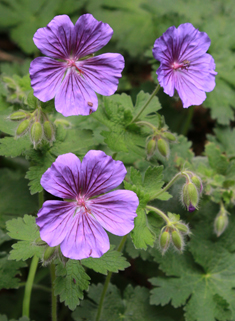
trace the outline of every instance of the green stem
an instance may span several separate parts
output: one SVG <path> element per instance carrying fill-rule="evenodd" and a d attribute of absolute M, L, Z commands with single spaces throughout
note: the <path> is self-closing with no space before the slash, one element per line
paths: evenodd
<path fill-rule="evenodd" d="M 156 127 L 150 123 L 146 121 L 138 121 L 136 122 L 135 123 L 135 124 L 140 125 L 145 125 L 152 129 L 155 133 L 156 129 Z"/>
<path fill-rule="evenodd" d="M 181 171 L 180 173 L 176 174 L 168 184 L 159 192 L 152 197 L 151 200 L 155 199 L 161 195 L 163 193 L 169 189 L 178 178 L 182 176 L 182 175 Z"/>
<path fill-rule="evenodd" d="M 188 132 L 192 119 L 194 111 L 195 106 L 191 106 L 188 110 L 187 115 L 187 117 L 185 121 L 184 122 L 183 127 L 181 133 L 186 136 Z"/>
<path fill-rule="evenodd" d="M 160 210 L 159 209 L 152 206 L 147 205 L 146 208 L 147 209 L 151 211 L 154 211 L 156 213 L 168 224 L 170 223 L 170 220 L 165 213 Z"/>
<path fill-rule="evenodd" d="M 28 276 L 25 287 L 25 291 L 23 301 L 22 314 L 23 316 L 27 316 L 29 319 L 30 303 L 31 295 L 34 279 L 36 272 L 38 264 L 39 258 L 36 256 L 34 256 L 31 262 L 31 263 Z M 43 195 L 44 191 L 43 191 L 38 194 L 39 206 L 39 208 L 41 208 L 44 200 L 43 198 L 44 194 Z"/>
<path fill-rule="evenodd" d="M 44 190 L 42 190 L 42 191 L 38 193 L 39 208 L 41 208 L 43 204 L 44 200 Z"/>
<path fill-rule="evenodd" d="M 51 280 L 51 285 L 52 291 L 51 289 L 52 295 L 52 321 L 57 321 L 57 296 L 55 296 L 54 291 L 54 282 L 56 277 L 55 272 L 55 266 L 52 262 L 50 266 Z"/>
<path fill-rule="evenodd" d="M 141 114 L 149 104 L 154 97 L 158 92 L 160 88 L 160 84 L 159 83 L 147 101 L 136 116 L 134 117 L 130 123 L 131 124 L 135 122 L 139 117 Z"/>
<path fill-rule="evenodd" d="M 102 293 L 101 294 L 100 302 L 99 303 L 97 315 L 95 320 L 98 321 L 100 320 L 101 313 L 104 299 L 107 291 L 108 287 L 112 274 L 112 272 L 108 272 L 108 274 L 106 278 Z M 117 249 L 120 253 L 124 245 L 128 235 L 124 235 Z"/>
<path fill-rule="evenodd" d="M 22 316 L 27 316 L 29 319 L 30 315 L 29 314 L 30 308 L 31 290 L 32 292 L 33 283 L 34 279 L 38 264 L 39 258 L 36 256 L 34 256 L 31 263 L 28 276 L 25 287 L 25 291 L 23 301 L 23 307 Z"/>

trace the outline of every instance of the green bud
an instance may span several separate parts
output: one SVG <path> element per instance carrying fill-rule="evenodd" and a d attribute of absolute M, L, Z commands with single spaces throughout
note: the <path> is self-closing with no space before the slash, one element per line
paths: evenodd
<path fill-rule="evenodd" d="M 195 185 L 197 188 L 200 194 L 202 192 L 203 188 L 203 186 L 201 180 L 198 176 L 194 175 L 195 176 L 192 176 L 191 180 Z"/>
<path fill-rule="evenodd" d="M 43 131 L 41 123 L 40 123 L 36 121 L 32 126 L 31 129 L 31 138 L 34 145 L 34 147 L 39 143 L 43 136 Z"/>
<path fill-rule="evenodd" d="M 195 185 L 191 182 L 190 183 L 186 183 L 183 187 L 182 200 L 183 203 L 186 207 L 189 212 L 191 212 L 195 210 L 198 204 L 199 198 L 198 191 Z"/>
<path fill-rule="evenodd" d="M 161 155 L 167 158 L 168 158 L 169 154 L 169 146 L 166 140 L 165 140 L 161 138 L 159 140 L 158 138 L 157 145 L 158 149 Z"/>
<path fill-rule="evenodd" d="M 161 250 L 162 250 L 162 254 L 164 254 L 167 250 L 169 247 L 171 241 L 171 237 L 169 232 L 167 231 L 165 231 L 160 235 L 159 240 L 161 242 L 159 242 Z"/>
<path fill-rule="evenodd" d="M 54 133 L 53 126 L 50 121 L 45 121 L 43 124 L 44 134 L 46 138 L 48 141 L 52 141 L 54 138 Z"/>
<path fill-rule="evenodd" d="M 10 119 L 14 121 L 14 120 L 19 121 L 17 120 L 21 120 L 27 117 L 27 114 L 23 111 L 18 111 L 10 115 Z"/>
<path fill-rule="evenodd" d="M 44 254 L 43 258 L 45 262 L 47 262 L 51 260 L 52 260 L 56 253 L 55 254 L 56 247 L 50 247 L 48 246 L 45 251 Z"/>
<path fill-rule="evenodd" d="M 146 151 L 147 149 L 147 158 L 150 158 L 154 153 L 156 149 L 156 140 L 154 139 L 150 139 L 147 144 Z"/>
<path fill-rule="evenodd" d="M 175 141 L 176 139 L 176 138 L 172 133 L 168 132 L 164 132 L 163 134 L 165 138 L 166 138 L 171 141 Z"/>
<path fill-rule="evenodd" d="M 188 234 L 187 235 L 191 233 L 189 227 L 185 224 L 180 222 L 176 222 L 174 225 L 178 230 L 184 234 Z"/>
<path fill-rule="evenodd" d="M 227 214 L 220 215 L 220 212 L 219 214 L 216 218 L 214 224 L 215 234 L 216 232 L 217 237 L 219 237 L 224 231 L 228 225 L 228 218 Z"/>
<path fill-rule="evenodd" d="M 171 237 L 172 235 L 172 240 L 173 244 L 177 250 L 181 251 L 180 252 L 182 251 L 184 246 L 184 242 L 182 236 L 179 232 L 175 230 L 174 232 L 173 230 Z"/>
<path fill-rule="evenodd" d="M 24 120 L 19 124 L 19 125 L 16 131 L 16 135 L 19 136 L 24 134 L 28 129 L 30 124 L 30 120 L 28 119 Z"/>

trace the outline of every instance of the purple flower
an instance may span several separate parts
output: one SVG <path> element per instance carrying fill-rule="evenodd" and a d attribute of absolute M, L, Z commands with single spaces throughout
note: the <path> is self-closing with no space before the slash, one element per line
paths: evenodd
<path fill-rule="evenodd" d="M 176 89 L 183 103 L 183 107 L 186 108 L 192 105 L 200 105 L 206 98 L 205 92 L 209 92 L 213 90 L 215 86 L 215 75 L 218 74 L 214 71 L 215 67 L 214 60 L 211 55 L 206 53 L 210 45 L 210 39 L 205 32 L 201 32 L 194 28 L 192 24 L 189 23 L 182 24 L 177 28 L 173 26 L 167 29 L 167 31 L 159 38 L 154 42 L 153 54 L 154 58 L 160 61 L 160 66 L 157 71 L 158 78 L 160 85 L 164 88 L 164 92 L 172 97 L 174 94 L 174 90 Z"/>
<path fill-rule="evenodd" d="M 118 84 L 118 80 L 124 67 L 124 59 L 122 55 L 114 53 L 107 53 L 94 57 L 93 54 L 107 44 L 112 37 L 113 31 L 111 27 L 107 24 L 97 20 L 90 14 L 83 14 L 77 21 L 75 26 L 67 15 L 56 16 L 45 28 L 38 29 L 33 38 L 35 44 L 42 53 L 50 57 L 38 57 L 32 61 L 29 69 L 31 80 L 31 84 L 34 90 L 34 95 L 43 102 L 53 99 L 55 96 L 55 106 L 56 110 L 65 116 L 78 115 L 88 115 L 96 110 L 98 106 L 98 100 L 95 92 L 107 96 L 111 95 L 117 90 Z"/>
<path fill-rule="evenodd" d="M 59 156 L 49 169 L 44 173 L 41 179 L 41 184 L 47 192 L 69 201 L 46 201 L 38 213 L 37 224 L 40 228 L 40 238 L 52 247 L 59 245 L 64 256 L 73 259 L 81 259 L 91 257 L 97 258 L 102 256 L 110 247 L 108 235 L 103 228 L 116 235 L 123 236 L 130 232 L 134 227 L 134 220 L 139 201 L 135 193 L 127 190 L 117 190 L 104 194 L 120 185 L 126 174 L 126 169 L 121 161 L 116 161 L 101 151 L 91 150 L 85 156 L 82 163 L 74 154 L 70 153 Z"/>

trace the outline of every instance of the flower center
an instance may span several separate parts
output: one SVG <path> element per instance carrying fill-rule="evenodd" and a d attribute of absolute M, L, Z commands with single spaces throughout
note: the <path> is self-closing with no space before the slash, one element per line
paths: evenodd
<path fill-rule="evenodd" d="M 87 201 L 88 200 L 83 197 L 85 196 L 81 196 L 79 195 L 76 199 L 78 207 L 78 208 L 83 210 L 84 214 L 91 214 L 91 210 L 89 208 L 86 203 Z"/>
<path fill-rule="evenodd" d="M 76 64 L 76 60 L 72 59 L 67 59 L 67 63 L 68 67 L 73 68 L 71 67 L 75 67 L 78 72 L 80 75 L 83 74 L 82 70 L 78 68 Z"/>
<path fill-rule="evenodd" d="M 171 64 L 171 66 L 173 69 L 174 70 L 179 70 L 186 69 L 186 70 L 188 69 L 190 65 L 190 61 L 186 60 L 182 61 L 184 62 L 179 63 L 175 61 Z"/>

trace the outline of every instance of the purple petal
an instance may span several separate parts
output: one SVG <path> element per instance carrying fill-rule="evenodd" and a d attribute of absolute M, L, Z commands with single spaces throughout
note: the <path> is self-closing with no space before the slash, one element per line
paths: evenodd
<path fill-rule="evenodd" d="M 113 53 L 107 53 L 91 58 L 81 61 L 77 61 L 77 66 L 82 70 L 86 83 L 96 92 L 102 95 L 108 96 L 113 94 L 117 90 L 118 84 L 118 79 L 122 77 L 121 73 L 124 67 L 124 59 L 122 55 Z"/>
<path fill-rule="evenodd" d="M 106 23 L 101 22 L 96 20 L 91 14 L 84 14 L 78 19 L 75 25 L 74 30 L 74 57 L 80 58 L 85 56 L 96 52 L 105 46 L 110 40 L 112 36 L 113 32 L 112 28 Z"/>
<path fill-rule="evenodd" d="M 155 59 L 161 61 L 159 62 L 165 63 L 168 65 L 172 62 L 174 58 L 173 54 L 174 42 L 174 38 L 176 30 L 175 26 L 171 26 L 173 27 L 168 28 L 164 34 L 159 38 L 156 39 L 152 52 Z"/>
<path fill-rule="evenodd" d="M 196 208 L 191 204 L 190 204 L 188 208 L 188 211 L 191 212 L 195 211 Z"/>
<path fill-rule="evenodd" d="M 70 19 L 67 15 L 61 15 L 55 17 L 46 27 L 38 29 L 33 38 L 35 44 L 38 48 L 43 54 L 53 58 L 61 59 L 65 59 L 70 57 L 73 41 L 73 32 L 74 26 Z"/>
<path fill-rule="evenodd" d="M 31 85 L 34 90 L 34 95 L 39 99 L 44 102 L 45 102 L 54 98 L 61 84 L 64 74 L 66 70 L 66 65 L 62 62 L 56 61 L 50 58 L 44 57 L 38 57 L 31 62 L 29 71 L 31 80 Z"/>
<path fill-rule="evenodd" d="M 205 92 L 200 89 L 196 87 L 196 85 L 192 80 L 188 81 L 188 79 L 182 74 L 177 73 L 175 76 L 175 87 L 178 92 L 179 96 L 181 99 L 183 103 L 183 107 L 186 108 L 192 105 L 200 105 L 206 99 L 206 95 Z"/>
<path fill-rule="evenodd" d="M 101 196 L 89 201 L 89 207 L 97 221 L 107 230 L 112 233 L 116 235 L 122 236 L 128 234 L 134 227 L 134 219 L 137 215 L 136 210 L 139 204 L 139 201 L 137 196 L 134 192 L 126 190 L 117 190 Z"/>
<path fill-rule="evenodd" d="M 175 88 L 174 71 L 170 68 L 164 64 L 160 66 L 157 71 L 158 79 L 160 86 L 163 87 L 165 93 L 172 97 L 174 94 Z"/>
<path fill-rule="evenodd" d="M 190 23 L 184 23 L 186 24 L 181 24 L 176 30 L 175 41 L 176 39 L 177 45 L 177 51 L 180 53 L 178 57 L 180 61 L 187 60 L 191 61 L 191 60 L 201 56 L 201 55 L 205 54 L 209 47 L 211 42 L 209 37 L 208 36 L 205 32 L 201 32 L 197 29 L 195 29 L 193 25 Z"/>
<path fill-rule="evenodd" d="M 108 251 L 110 247 L 109 239 L 107 233 L 103 229 L 101 225 L 90 215 L 79 212 L 74 216 L 72 221 L 70 221 L 70 226 L 69 226 L 67 235 L 63 241 L 60 246 L 62 252 L 64 256 L 73 259 L 79 260 L 90 257 L 98 258 Z"/>
<path fill-rule="evenodd" d="M 57 111 L 61 113 L 65 116 L 80 115 L 88 115 L 95 111 L 98 107 L 98 100 L 96 95 L 94 91 L 88 86 L 84 80 L 83 76 L 81 75 L 71 68 L 68 70 L 66 75 L 62 82 L 61 86 L 55 97 L 55 107 Z"/>
<path fill-rule="evenodd" d="M 36 218 L 36 222 L 40 229 L 40 236 L 42 240 L 46 242 L 49 246 L 53 247 L 59 245 L 66 237 L 71 228 L 71 224 L 73 223 L 73 216 L 75 212 L 76 208 L 76 203 L 71 202 L 59 201 L 46 201 L 41 208 L 38 213 L 38 217 Z"/>
<path fill-rule="evenodd" d="M 90 197 L 104 193 L 113 189 L 120 185 L 126 175 L 126 171 L 125 167 L 121 161 L 117 161 L 113 160 L 111 156 L 106 155 L 104 152 L 96 150 L 90 150 L 83 159 L 82 163 L 83 187 L 83 195 Z"/>
<path fill-rule="evenodd" d="M 44 189 L 48 192 L 58 197 L 66 199 L 75 199 L 79 192 L 81 184 L 80 172 L 81 168 L 81 163 L 78 157 L 71 153 L 60 155 L 56 160 L 47 171 L 43 174 L 40 182 Z"/>

